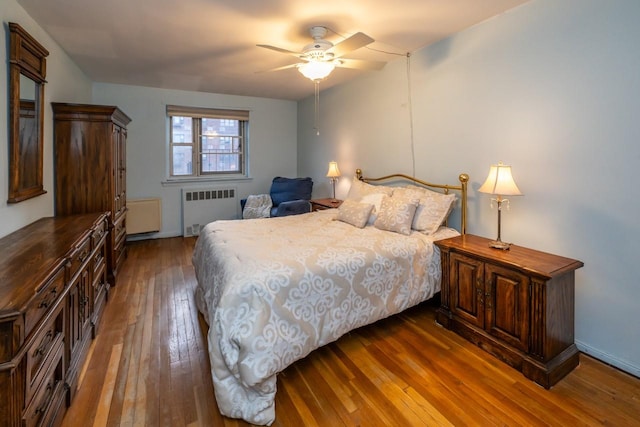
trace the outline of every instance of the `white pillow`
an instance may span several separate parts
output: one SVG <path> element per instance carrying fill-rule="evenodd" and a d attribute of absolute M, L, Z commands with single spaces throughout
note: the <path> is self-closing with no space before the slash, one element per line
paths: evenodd
<path fill-rule="evenodd" d="M 443 224 L 453 208 L 456 198 L 455 194 L 444 194 L 424 188 L 415 186 L 409 186 L 398 189 L 394 192 L 394 197 L 405 199 L 419 198 L 419 204 L 414 217 L 412 225 L 413 229 L 428 235 L 437 231 L 439 227 Z"/>
<path fill-rule="evenodd" d="M 346 199 L 354 200 L 359 201 L 365 196 L 370 194 L 379 193 L 385 194 L 391 196 L 394 190 L 392 187 L 372 185 L 359 180 L 354 177 L 352 184 Z"/>
<path fill-rule="evenodd" d="M 411 234 L 411 226 L 418 204 L 418 199 L 408 200 L 400 198 L 384 197 L 382 201 L 381 207 L 374 225 L 378 229 L 391 231 L 406 235 Z"/>
<path fill-rule="evenodd" d="M 367 203 L 363 203 L 352 200 L 345 200 L 338 209 L 338 213 L 336 219 L 340 221 L 345 222 L 359 228 L 363 228 L 366 224 L 373 208 L 373 204 Z"/>

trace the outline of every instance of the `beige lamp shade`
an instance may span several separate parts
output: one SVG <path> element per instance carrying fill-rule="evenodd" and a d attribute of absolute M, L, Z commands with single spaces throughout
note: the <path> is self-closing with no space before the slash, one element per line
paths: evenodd
<path fill-rule="evenodd" d="M 492 165 L 487 178 L 483 184 L 478 190 L 480 192 L 496 195 L 507 196 L 511 196 L 522 195 L 512 176 L 511 166 L 505 165 L 501 162 L 496 165 Z"/>
<path fill-rule="evenodd" d="M 336 161 L 330 161 L 328 171 L 326 176 L 330 178 L 336 178 L 341 176 L 340 172 Z"/>

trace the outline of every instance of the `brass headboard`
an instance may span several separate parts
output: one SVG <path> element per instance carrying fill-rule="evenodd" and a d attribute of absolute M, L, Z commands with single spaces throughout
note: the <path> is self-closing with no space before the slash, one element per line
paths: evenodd
<path fill-rule="evenodd" d="M 460 233 L 465 235 L 466 231 L 467 201 L 467 188 L 469 177 L 466 173 L 461 173 L 458 178 L 461 185 L 437 184 L 430 183 L 404 174 L 394 174 L 376 178 L 363 177 L 361 169 L 356 169 L 356 175 L 357 179 L 367 183 L 385 181 L 395 179 L 403 179 L 431 188 L 436 189 L 445 194 L 449 194 L 450 189 L 451 190 L 459 191 L 461 200 L 461 224 Z"/>

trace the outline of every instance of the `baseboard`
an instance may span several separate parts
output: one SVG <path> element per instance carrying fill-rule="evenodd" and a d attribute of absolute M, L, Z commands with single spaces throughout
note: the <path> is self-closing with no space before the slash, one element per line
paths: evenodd
<path fill-rule="evenodd" d="M 640 367 L 621 359 L 599 350 L 579 341 L 576 341 L 576 345 L 580 351 L 619 369 L 636 377 L 640 378 Z"/>
<path fill-rule="evenodd" d="M 178 237 L 182 236 L 182 231 L 180 230 L 175 232 L 165 232 L 147 233 L 131 235 L 127 235 L 127 241 L 134 241 L 154 239 L 169 238 L 174 237 Z"/>

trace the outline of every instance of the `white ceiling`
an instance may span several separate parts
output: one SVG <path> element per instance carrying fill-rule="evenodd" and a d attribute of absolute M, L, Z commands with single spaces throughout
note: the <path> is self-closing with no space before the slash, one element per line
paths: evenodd
<path fill-rule="evenodd" d="M 528 0 L 320 0 L 314 1 L 268 0 L 17 0 L 23 7 L 64 49 L 77 64 L 93 81 L 217 93 L 297 100 L 313 94 L 313 83 L 299 74 L 295 68 L 274 72 L 262 71 L 298 62 L 294 57 L 259 47 L 255 44 L 267 44 L 298 52 L 311 41 L 308 30 L 311 26 L 322 25 L 331 29 L 326 39 L 335 43 L 357 32 L 363 32 L 377 41 L 344 57 L 390 62 L 400 57 L 378 51 L 392 52 L 402 55 L 416 50 L 521 4 Z M 341 83 L 365 72 L 348 69 L 337 69 L 320 85 L 322 89 Z"/>

